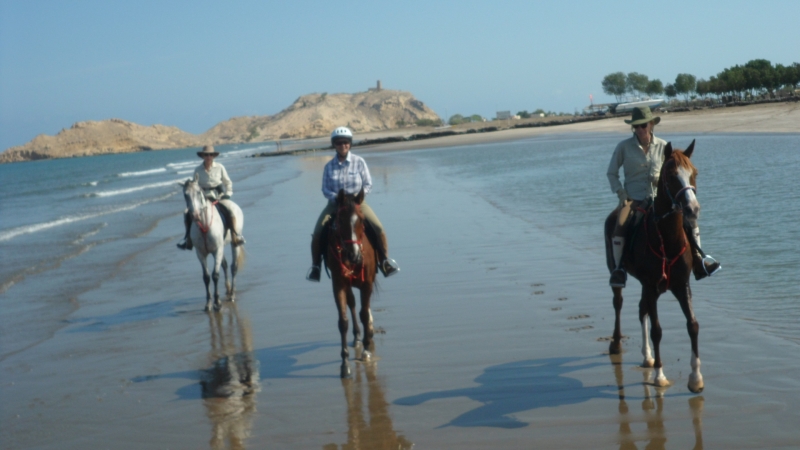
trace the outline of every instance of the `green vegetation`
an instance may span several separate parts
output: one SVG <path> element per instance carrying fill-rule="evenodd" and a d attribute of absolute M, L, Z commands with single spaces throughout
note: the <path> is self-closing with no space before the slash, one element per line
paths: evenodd
<path fill-rule="evenodd" d="M 687 103 L 691 99 L 713 95 L 721 100 L 732 101 L 761 96 L 775 97 L 777 93 L 782 91 L 782 95 L 793 95 L 800 84 L 800 63 L 796 62 L 787 66 L 780 64 L 773 65 L 770 61 L 763 59 L 754 59 L 741 66 L 736 65 L 706 79 L 697 79 L 694 75 L 686 73 L 678 74 L 674 82 L 665 86 L 658 80 L 649 80 L 647 76 L 634 72 L 629 73 L 617 72 L 605 76 L 601 83 L 603 90 L 606 94 L 614 96 L 619 103 L 626 93 L 637 95 L 644 93 L 650 96 L 663 95 L 671 99 L 682 95 Z"/>
<path fill-rule="evenodd" d="M 248 142 L 249 142 L 256 138 L 260 135 L 257 129 L 256 125 L 252 125 L 252 126 L 248 128 L 248 131 L 249 135 L 244 139 Z"/>
<path fill-rule="evenodd" d="M 483 122 L 483 117 L 477 114 L 474 114 L 470 116 L 464 116 L 460 114 L 455 114 L 448 119 L 448 124 L 453 125 L 457 125 L 463 123 L 479 122 Z"/>
<path fill-rule="evenodd" d="M 442 121 L 439 119 L 420 119 L 415 122 L 415 125 L 423 127 L 428 126 L 438 126 L 442 125 Z"/>

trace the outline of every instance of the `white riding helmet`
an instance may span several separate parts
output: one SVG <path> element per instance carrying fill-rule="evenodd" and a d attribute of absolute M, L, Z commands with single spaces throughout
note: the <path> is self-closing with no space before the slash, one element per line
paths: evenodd
<path fill-rule="evenodd" d="M 331 142 L 332 146 L 336 139 L 348 139 L 352 144 L 353 135 L 350 129 L 346 127 L 337 127 L 331 134 Z"/>

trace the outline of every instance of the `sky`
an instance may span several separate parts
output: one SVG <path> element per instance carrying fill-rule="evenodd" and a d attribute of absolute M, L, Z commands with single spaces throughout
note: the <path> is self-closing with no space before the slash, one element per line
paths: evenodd
<path fill-rule="evenodd" d="M 53 135 L 79 121 L 118 118 L 144 125 L 162 124 L 199 134 L 230 117 L 277 114 L 300 96 L 311 93 L 352 93 L 365 91 L 380 79 L 384 88 L 408 91 L 444 118 L 457 114 L 493 117 L 497 111 L 543 110 L 570 113 L 584 109 L 592 95 L 596 104 L 615 101 L 602 92 L 601 80 L 611 72 L 638 72 L 668 84 L 681 72 L 705 79 L 729 67 L 759 58 L 786 65 L 800 61 L 800 0 L 622 1 L 414 1 L 180 1 L 82 1 L 0 0 L 0 150 L 26 143 L 40 133 Z"/>

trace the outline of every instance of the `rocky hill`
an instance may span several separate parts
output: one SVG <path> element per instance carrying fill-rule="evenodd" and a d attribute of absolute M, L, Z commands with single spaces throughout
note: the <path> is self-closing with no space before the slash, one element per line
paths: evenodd
<path fill-rule="evenodd" d="M 176 128 L 160 125 L 144 126 L 118 119 L 79 122 L 53 136 L 40 135 L 24 145 L 11 148 L 0 154 L 0 163 L 32 160 L 191 147 L 209 144 L 226 144 L 254 142 L 282 139 L 297 139 L 324 136 L 337 126 L 349 126 L 356 132 L 363 132 L 392 129 L 424 119 L 439 120 L 438 115 L 408 92 L 385 90 L 371 90 L 366 92 L 351 94 L 311 94 L 300 97 L 290 106 L 274 116 L 236 117 L 220 123 L 201 135 L 195 135 Z"/>
<path fill-rule="evenodd" d="M 438 120 L 438 115 L 408 92 L 388 90 L 373 90 L 365 92 L 352 94 L 311 94 L 300 97 L 290 106 L 274 116 L 238 117 L 220 123 L 201 136 L 207 140 L 216 144 L 285 139 L 297 139 L 324 136 L 337 126 L 348 126 L 356 132 L 367 132 L 397 128 L 407 124 L 412 125 L 421 119 Z"/>

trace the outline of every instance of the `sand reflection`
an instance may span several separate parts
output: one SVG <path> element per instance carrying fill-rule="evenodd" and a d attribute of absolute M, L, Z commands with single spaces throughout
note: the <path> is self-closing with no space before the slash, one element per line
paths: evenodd
<path fill-rule="evenodd" d="M 643 448 L 650 450 L 665 450 L 667 440 L 662 413 L 664 408 L 664 396 L 669 387 L 655 387 L 649 381 L 652 377 L 652 369 L 646 369 L 642 371 L 643 398 L 641 404 L 646 429 L 644 433 L 636 433 L 632 431 L 631 426 L 632 419 L 626 399 L 621 355 L 609 355 L 612 364 L 618 389 L 619 405 L 618 409 L 619 427 L 619 448 L 623 450 L 634 450 L 638 449 L 636 442 L 647 442 Z M 702 414 L 704 398 L 700 396 L 693 396 L 687 401 L 691 413 L 695 437 L 694 450 L 703 450 L 702 429 Z M 636 423 L 640 420 L 632 420 Z"/>
<path fill-rule="evenodd" d="M 341 380 L 347 407 L 348 436 L 346 444 L 337 445 L 333 443 L 323 446 L 323 450 L 345 450 L 372 449 L 376 450 L 391 449 L 409 449 L 413 448 L 413 443 L 395 431 L 392 422 L 389 412 L 389 405 L 385 398 L 383 389 L 377 377 L 377 363 L 370 363 L 366 364 L 356 363 L 354 377 Z"/>
<path fill-rule="evenodd" d="M 210 368 L 204 370 L 201 375 L 202 396 L 207 415 L 212 425 L 210 447 L 214 449 L 230 448 L 235 449 L 245 448 L 245 441 L 249 437 L 252 424 L 252 417 L 256 410 L 256 393 L 260 391 L 259 378 L 259 364 L 253 352 L 252 337 L 249 320 L 240 318 L 235 304 L 230 304 L 220 312 L 209 314 L 210 342 L 211 348 L 208 355 Z"/>

